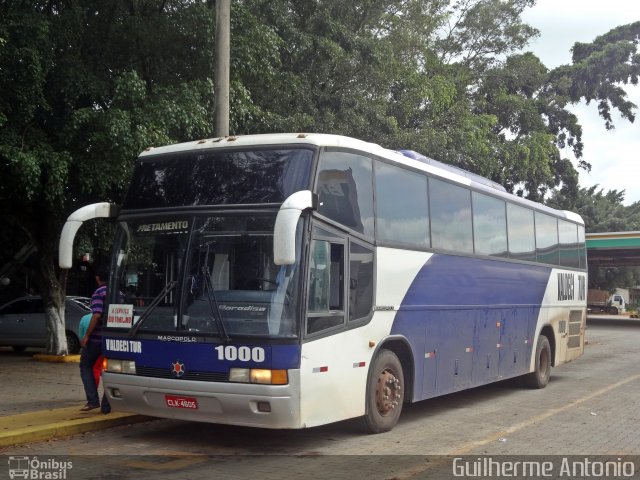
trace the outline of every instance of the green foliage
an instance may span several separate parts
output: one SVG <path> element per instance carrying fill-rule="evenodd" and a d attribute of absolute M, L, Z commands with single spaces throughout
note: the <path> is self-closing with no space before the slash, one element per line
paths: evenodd
<path fill-rule="evenodd" d="M 590 233 L 630 231 L 640 230 L 640 203 L 637 202 L 629 206 L 623 206 L 625 191 L 611 190 L 605 193 L 597 184 L 596 185 L 588 188 L 580 188 L 577 195 L 577 200 L 573 203 L 568 204 L 556 196 L 550 200 L 551 205 L 566 209 L 570 208 L 580 214 L 585 221 L 586 231 Z"/>
<path fill-rule="evenodd" d="M 498 63 L 501 56 L 506 55 L 519 51 L 528 44 L 531 38 L 538 35 L 538 31 L 527 24 L 522 23 L 521 15 L 525 8 L 535 5 L 535 0 L 487 0 L 483 1 L 473 0 L 458 0 L 453 2 L 447 13 L 448 22 L 441 27 L 445 34 L 435 43 L 441 59 L 447 63 L 459 62 L 475 71 L 481 72 L 491 65 Z"/>
<path fill-rule="evenodd" d="M 636 202 L 629 206 L 623 204 L 625 195 L 625 191 L 611 190 L 605 193 L 603 189 L 597 185 L 587 188 L 577 188 L 573 194 L 567 195 L 562 191 L 555 192 L 547 203 L 554 208 L 571 210 L 581 215 L 585 222 L 586 232 L 591 233 L 632 231 L 640 231 L 640 202 Z M 612 291 L 617 287 L 634 287 L 640 284 L 640 267 L 636 266 L 604 267 L 600 268 L 596 265 L 590 265 L 589 276 L 589 287 Z"/>
<path fill-rule="evenodd" d="M 631 24 L 618 27 L 603 35 L 598 37 L 591 43 L 577 43 L 572 47 L 573 59 L 572 65 L 559 67 L 550 73 L 551 81 L 555 87 L 554 95 L 574 103 L 583 99 L 588 103 L 596 101 L 600 116 L 604 119 L 607 130 L 613 128 L 611 113 L 612 108 L 616 108 L 623 117 L 632 122 L 635 118 L 634 110 L 637 106 L 629 101 L 622 85 L 630 84 L 637 85 L 640 72 L 640 56 L 637 52 L 637 46 L 640 39 L 640 21 Z"/>
<path fill-rule="evenodd" d="M 0 119 L 0 215 L 14 233 L 6 252 L 9 256 L 27 242 L 38 247 L 38 265 L 50 265 L 31 272 L 45 294 L 57 285 L 50 275 L 56 257 L 57 241 L 64 218 L 80 205 L 105 200 L 120 201 L 127 184 L 133 162 L 140 151 L 150 146 L 209 136 L 212 130 L 212 54 L 214 15 L 212 9 L 203 2 L 164 1 L 110 2 L 76 0 L 61 2 L 0 2 L 0 9 Z M 104 227 L 81 230 L 83 248 L 92 243 L 94 252 L 110 246 L 104 240 Z"/>
<path fill-rule="evenodd" d="M 350 135 L 395 148 L 409 148 L 489 177 L 505 185 L 510 191 L 541 201 L 551 190 L 562 189 L 565 195 L 575 194 L 577 174 L 567 159 L 561 158 L 561 149 L 572 148 L 581 168 L 590 169 L 590 165 L 582 160 L 582 130 L 576 117 L 565 107 L 580 100 L 575 87 L 585 75 L 578 63 L 550 72 L 533 53 L 518 53 L 538 32 L 520 20 L 523 10 L 535 3 L 531 0 L 426 0 L 286 1 L 246 0 L 234 4 L 234 15 L 253 29 L 259 17 L 271 48 L 265 52 L 261 43 L 255 47 L 270 66 L 262 79 L 238 64 L 233 93 L 245 109 L 235 111 L 232 120 L 236 133 L 283 131 L 317 131 Z M 608 73 L 613 66 L 628 70 L 629 56 L 619 55 L 606 64 L 590 61 L 591 83 L 622 112 L 633 112 L 633 106 L 619 101 L 624 92 L 617 84 L 623 77 Z M 631 33 L 624 30 L 593 42 L 602 50 L 615 41 L 629 55 Z M 241 55 L 248 35 L 234 30 L 233 35 L 241 45 L 236 55 Z"/>
<path fill-rule="evenodd" d="M 640 281 L 640 267 L 629 267 L 623 266 L 621 267 L 605 267 L 597 269 L 593 269 L 589 271 L 589 288 L 594 288 L 608 291 L 612 293 L 618 288 L 635 288 Z"/>
<path fill-rule="evenodd" d="M 596 102 L 608 129 L 613 108 L 632 122 L 636 107 L 627 100 L 623 85 L 638 81 L 638 23 L 621 26 L 587 44 L 575 44 L 572 63 L 549 72 L 535 55 L 521 51 L 538 31 L 522 22 L 521 14 L 534 0 L 237 0 L 232 2 L 231 131 L 235 134 L 287 131 L 315 131 L 350 135 L 393 148 L 408 148 L 494 179 L 516 193 L 540 201 L 555 191 L 551 200 L 580 209 L 582 196 L 572 163 L 560 155 L 563 148 L 570 147 L 585 169 L 590 166 L 582 161 L 582 132 L 578 120 L 566 107 L 582 99 Z M 64 218 L 77 207 L 98 201 L 122 199 L 135 157 L 147 147 L 211 136 L 213 129 L 213 61 L 215 14 L 211 0 L 144 0 L 106 3 L 100 0 L 33 1 L 0 3 L 0 195 L 0 214 L 13 233 L 7 254 L 30 242 L 38 246 L 42 263 L 53 265 L 57 240 Z M 81 248 L 106 246 L 104 226 L 81 230 Z M 49 285 L 51 268 L 40 268 L 40 284 Z"/>

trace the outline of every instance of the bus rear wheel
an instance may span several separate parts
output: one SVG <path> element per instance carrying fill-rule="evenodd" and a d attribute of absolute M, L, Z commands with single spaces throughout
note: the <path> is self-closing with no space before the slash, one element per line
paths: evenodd
<path fill-rule="evenodd" d="M 401 412 L 404 399 L 404 377 L 401 364 L 397 356 L 391 350 L 381 350 L 374 360 L 370 369 L 367 383 L 366 398 L 366 407 L 364 421 L 367 431 L 371 433 L 382 433 L 390 430 L 396 425 Z"/>
<path fill-rule="evenodd" d="M 534 371 L 524 376 L 526 386 L 530 388 L 539 389 L 546 387 L 549 381 L 551 370 L 551 350 L 549 341 L 546 336 L 540 335 L 538 339 L 535 356 L 535 367 Z"/>

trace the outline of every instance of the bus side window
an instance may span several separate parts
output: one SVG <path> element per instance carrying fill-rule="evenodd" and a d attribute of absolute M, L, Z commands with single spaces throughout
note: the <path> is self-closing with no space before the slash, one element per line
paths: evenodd
<path fill-rule="evenodd" d="M 329 310 L 328 305 L 328 297 L 327 288 L 329 280 L 328 276 L 329 272 L 329 260 L 328 262 L 329 253 L 328 248 L 330 243 L 322 241 L 314 241 L 310 263 L 309 295 L 308 296 L 308 312 L 325 312 Z"/>
<path fill-rule="evenodd" d="M 321 240 L 313 240 L 309 273 L 308 308 L 307 333 L 314 333 L 344 323 L 344 245 Z"/>
<path fill-rule="evenodd" d="M 366 318 L 371 314 L 373 303 L 373 261 L 374 255 L 372 249 L 365 247 L 353 242 L 350 243 L 349 270 L 349 320 L 350 322 Z"/>
<path fill-rule="evenodd" d="M 372 173 L 372 160 L 364 156 L 351 153 L 335 151 L 327 151 L 322 157 L 319 165 L 317 192 L 319 196 L 318 212 L 323 215 L 369 237 L 374 237 L 374 219 Z"/>
<path fill-rule="evenodd" d="M 536 262 L 557 265 L 559 264 L 559 250 L 558 227 L 558 220 L 550 215 L 543 214 L 535 211 L 534 218 L 535 216 Z"/>

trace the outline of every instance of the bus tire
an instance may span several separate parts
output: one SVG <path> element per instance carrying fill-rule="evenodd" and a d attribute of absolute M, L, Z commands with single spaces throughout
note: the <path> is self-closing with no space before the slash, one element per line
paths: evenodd
<path fill-rule="evenodd" d="M 370 433 L 382 433 L 390 430 L 396 425 L 401 412 L 404 400 L 404 378 L 402 366 L 397 356 L 391 350 L 382 349 L 373 361 L 369 372 L 366 390 L 366 400 L 364 422 L 366 430 Z"/>
<path fill-rule="evenodd" d="M 551 350 L 549 341 L 545 335 L 539 335 L 535 355 L 535 367 L 534 371 L 524 376 L 525 384 L 528 388 L 539 389 L 546 387 L 549 381 L 551 370 Z"/>

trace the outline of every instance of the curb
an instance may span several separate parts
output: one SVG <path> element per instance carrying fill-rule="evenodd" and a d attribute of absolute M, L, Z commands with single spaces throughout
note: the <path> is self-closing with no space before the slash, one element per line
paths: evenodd
<path fill-rule="evenodd" d="M 153 418 L 141 415 L 118 412 L 113 412 L 107 415 L 101 414 L 99 410 L 95 413 L 81 413 L 77 406 L 57 409 L 0 417 L 0 447 L 46 440 L 55 438 L 104 429 L 121 425 L 153 420 Z"/>
<path fill-rule="evenodd" d="M 62 355 L 40 354 L 41 353 L 33 355 L 32 359 L 37 361 L 55 363 L 79 363 L 80 359 L 80 354 L 72 355 Z"/>

